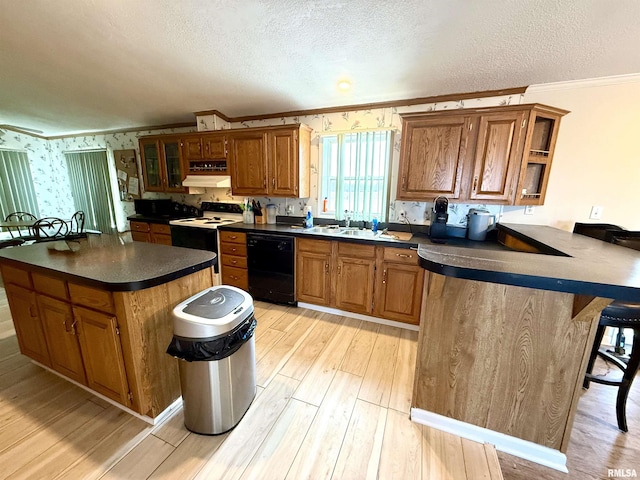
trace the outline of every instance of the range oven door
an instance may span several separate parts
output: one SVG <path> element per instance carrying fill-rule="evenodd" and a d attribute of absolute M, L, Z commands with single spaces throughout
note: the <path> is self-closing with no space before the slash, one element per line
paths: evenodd
<path fill-rule="evenodd" d="M 204 250 L 214 252 L 218 255 L 217 240 L 217 230 L 205 228 L 177 226 L 171 225 L 170 228 L 171 232 L 172 244 L 174 246 Z M 214 266 L 215 273 L 219 273 L 218 261 L 217 257 Z"/>

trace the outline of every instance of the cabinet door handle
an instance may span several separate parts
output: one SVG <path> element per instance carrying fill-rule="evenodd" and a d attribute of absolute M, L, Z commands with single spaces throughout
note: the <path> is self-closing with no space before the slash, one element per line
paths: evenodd
<path fill-rule="evenodd" d="M 235 235 L 231 235 L 230 238 L 233 239 L 237 239 L 237 236 Z"/>
<path fill-rule="evenodd" d="M 385 268 L 383 271 L 383 276 L 382 283 L 385 284 L 386 284 L 386 281 L 387 271 Z"/>
<path fill-rule="evenodd" d="M 329 271 L 329 263 L 327 262 L 325 262 L 325 273 L 327 273 L 328 275 Z"/>
<path fill-rule="evenodd" d="M 341 265 L 338 265 L 338 269 L 337 270 L 339 276 L 341 273 Z"/>
<path fill-rule="evenodd" d="M 405 258 L 412 258 L 412 255 L 402 254 L 396 253 L 397 258 L 398 257 Z"/>
<path fill-rule="evenodd" d="M 406 187 L 406 178 L 404 175 L 402 178 L 402 188 L 405 189 Z"/>
<path fill-rule="evenodd" d="M 232 264 L 235 264 L 233 265 L 237 264 L 237 261 L 236 260 L 232 260 Z"/>
<path fill-rule="evenodd" d="M 30 305 L 29 308 L 29 313 L 32 318 L 36 318 L 37 317 L 37 313 L 34 309 L 35 306 L 34 305 Z"/>
<path fill-rule="evenodd" d="M 478 177 L 476 177 L 478 176 L 474 177 L 474 181 L 472 190 L 475 192 L 477 187 L 478 181 Z"/>
<path fill-rule="evenodd" d="M 274 176 L 272 179 L 272 185 L 275 189 L 276 181 L 275 177 Z"/>

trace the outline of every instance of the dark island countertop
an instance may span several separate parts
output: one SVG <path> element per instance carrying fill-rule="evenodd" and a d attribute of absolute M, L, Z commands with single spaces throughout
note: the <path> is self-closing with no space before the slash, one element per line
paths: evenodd
<path fill-rule="evenodd" d="M 132 242 L 116 235 L 89 235 L 87 239 L 66 242 L 60 241 L 39 243 L 0 250 L 0 263 L 28 269 L 76 283 L 111 291 L 134 291 L 160 285 L 203 269 L 213 266 L 217 255 L 213 252 L 141 242 Z"/>
<path fill-rule="evenodd" d="M 498 224 L 498 228 L 524 242 L 556 254 L 527 253 L 502 249 L 482 248 L 471 249 L 451 244 L 422 243 L 417 247 L 421 265 L 427 270 L 447 276 L 540 289 L 595 296 L 625 301 L 640 302 L 640 252 L 548 226 L 509 224 Z"/>

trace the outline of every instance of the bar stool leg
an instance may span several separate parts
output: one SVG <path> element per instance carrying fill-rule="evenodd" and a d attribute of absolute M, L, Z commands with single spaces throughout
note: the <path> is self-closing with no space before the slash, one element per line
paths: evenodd
<path fill-rule="evenodd" d="M 640 327 L 634 328 L 634 340 L 632 350 L 618 391 L 616 407 L 616 412 L 619 429 L 624 432 L 628 431 L 626 416 L 626 402 L 633 381 L 640 365 Z"/>
<path fill-rule="evenodd" d="M 606 326 L 602 325 L 598 325 L 594 342 L 592 348 L 587 367 L 586 373 L 592 373 L 592 372 L 597 355 L 600 346 L 605 332 Z M 590 384 L 589 379 L 585 377 L 583 384 L 583 388 L 588 389 Z"/>

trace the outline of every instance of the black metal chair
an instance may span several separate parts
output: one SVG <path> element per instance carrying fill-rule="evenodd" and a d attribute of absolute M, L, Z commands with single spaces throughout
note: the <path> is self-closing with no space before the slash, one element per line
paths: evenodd
<path fill-rule="evenodd" d="M 626 416 L 626 403 L 630 388 L 640 365 L 640 303 L 614 301 L 602 311 L 591 352 L 583 385 L 584 388 L 589 388 L 589 383 L 594 382 L 618 387 L 616 406 L 616 414 L 619 429 L 624 432 L 628 431 Z M 604 234 L 602 240 L 640 251 L 640 232 L 627 231 L 619 228 L 615 229 L 603 227 Z M 619 368 L 623 373 L 622 380 L 612 380 L 591 374 L 597 355 Z M 634 333 L 633 345 L 628 361 L 624 361 L 619 357 L 623 347 L 620 342 L 623 328 L 633 329 Z M 607 326 L 619 329 L 615 350 L 612 352 L 599 349 Z M 593 234 L 594 238 L 600 237 Z"/>
<path fill-rule="evenodd" d="M 27 222 L 31 221 L 35 222 L 38 218 L 36 216 L 30 213 L 26 212 L 14 212 L 7 215 L 4 222 Z M 10 234 L 12 238 L 16 238 L 13 233 L 12 227 L 6 227 Z M 21 237 L 21 232 L 19 227 L 16 227 L 18 232 L 18 237 Z"/>
<path fill-rule="evenodd" d="M 67 222 L 59 218 L 51 217 L 47 217 L 38 220 L 34 223 L 32 228 L 34 233 L 34 238 L 36 242 L 39 242 L 55 240 L 63 238 L 67 236 L 69 232 L 69 227 Z"/>
<path fill-rule="evenodd" d="M 84 232 L 85 218 L 85 213 L 82 211 L 78 211 L 73 214 L 71 219 L 71 223 L 70 234 L 80 234 Z"/>

